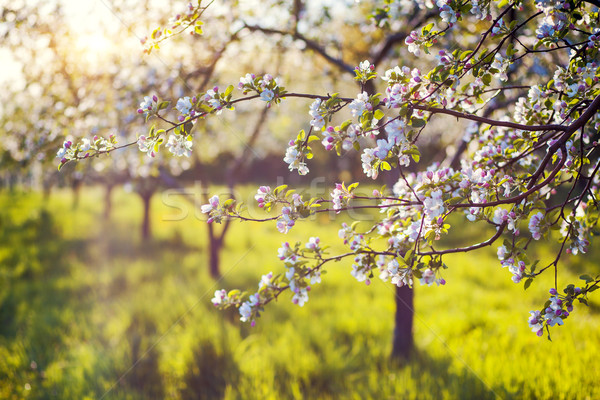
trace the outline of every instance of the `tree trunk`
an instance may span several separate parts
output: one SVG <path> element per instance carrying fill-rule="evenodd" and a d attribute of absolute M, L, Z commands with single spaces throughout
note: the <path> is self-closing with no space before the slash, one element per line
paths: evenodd
<path fill-rule="evenodd" d="M 111 184 L 107 184 L 105 188 L 104 205 L 103 218 L 104 216 L 105 221 L 109 221 L 112 211 L 112 192 L 114 187 L 115 186 Z"/>
<path fill-rule="evenodd" d="M 141 195 L 143 202 L 144 213 L 143 214 L 142 228 L 141 229 L 142 240 L 145 241 L 149 240 L 151 237 L 150 213 L 151 204 L 152 192 L 148 192 L 146 193 L 142 193 Z"/>
<path fill-rule="evenodd" d="M 392 358 L 401 358 L 405 359 L 409 357 L 413 348 L 413 323 L 414 309 L 413 305 L 414 293 L 414 289 L 407 286 L 396 287 L 396 303 L 395 324 L 393 340 Z"/>
<path fill-rule="evenodd" d="M 72 184 L 72 196 L 73 194 L 72 203 L 72 209 L 76 209 L 79 207 L 80 201 L 80 195 L 82 183 L 78 181 L 77 181 Z"/>
<path fill-rule="evenodd" d="M 209 268 L 210 274 L 213 279 L 218 279 L 221 277 L 220 270 L 220 253 L 223 246 L 223 238 L 218 238 L 211 234 L 209 237 Z"/>

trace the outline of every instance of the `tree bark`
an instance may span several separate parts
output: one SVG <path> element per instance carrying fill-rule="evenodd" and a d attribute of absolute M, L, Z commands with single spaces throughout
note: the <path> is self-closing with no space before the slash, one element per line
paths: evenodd
<path fill-rule="evenodd" d="M 72 196 L 73 194 L 72 201 L 72 209 L 75 209 L 74 210 L 78 208 L 80 203 L 80 195 L 82 183 L 81 181 L 77 180 L 72 183 Z"/>
<path fill-rule="evenodd" d="M 395 325 L 393 339 L 392 358 L 397 358 L 405 359 L 409 357 L 413 349 L 413 323 L 414 309 L 413 305 L 414 293 L 414 289 L 407 286 L 396 287 L 396 302 Z"/>
<path fill-rule="evenodd" d="M 223 246 L 223 238 L 217 238 L 211 235 L 209 241 L 209 268 L 210 274 L 213 279 L 218 279 L 221 277 L 220 270 L 220 253 Z"/>
<path fill-rule="evenodd" d="M 142 241 L 148 241 L 151 237 L 150 211 L 151 205 L 152 192 L 140 193 L 143 203 L 143 217 L 141 231 Z"/>
<path fill-rule="evenodd" d="M 112 212 L 112 192 L 114 187 L 115 186 L 111 184 L 107 184 L 105 187 L 104 206 L 103 216 L 105 220 L 105 221 L 109 220 Z"/>

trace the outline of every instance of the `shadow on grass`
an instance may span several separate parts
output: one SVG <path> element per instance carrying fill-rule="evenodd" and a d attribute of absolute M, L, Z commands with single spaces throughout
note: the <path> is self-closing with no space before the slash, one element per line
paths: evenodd
<path fill-rule="evenodd" d="M 0 363 L 1 398 L 8 393 L 19 393 L 26 384 L 33 388 L 31 398 L 50 398 L 57 392 L 45 380 L 46 368 L 63 356 L 67 347 L 66 338 L 70 335 L 79 335 L 84 328 L 86 322 L 74 320 L 74 315 L 84 316 L 89 308 L 89 289 L 85 283 L 72 279 L 72 260 L 86 256 L 87 246 L 84 240 L 64 240 L 61 233 L 59 224 L 46 210 L 39 210 L 21 222 L 16 222 L 7 211 L 0 215 L 0 351 L 9 351 L 10 362 Z"/>
<path fill-rule="evenodd" d="M 192 363 L 187 366 L 187 373 L 184 379 L 185 387 L 180 393 L 182 400 L 205 399 L 220 399 L 224 397 L 227 386 L 235 386 L 239 378 L 239 371 L 231 353 L 229 352 L 219 352 L 213 343 L 208 341 L 202 341 L 195 351 Z"/>
<path fill-rule="evenodd" d="M 505 398 L 506 393 L 497 393 L 482 380 L 479 376 L 460 361 L 453 360 L 453 357 L 433 357 L 425 351 L 420 349 L 416 349 L 409 360 L 392 360 L 391 365 L 397 370 L 401 370 L 404 368 L 409 368 L 412 379 L 419 384 L 419 392 L 424 393 L 428 393 L 428 398 L 447 398 L 449 394 L 450 398 L 468 399 L 494 399 L 498 397 Z"/>

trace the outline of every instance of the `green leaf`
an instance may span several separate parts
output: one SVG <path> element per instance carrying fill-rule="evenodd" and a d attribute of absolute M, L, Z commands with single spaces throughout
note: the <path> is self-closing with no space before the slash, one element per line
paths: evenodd
<path fill-rule="evenodd" d="M 194 126 L 194 125 L 190 120 L 183 125 L 183 129 L 185 134 L 190 134 Z"/>
<path fill-rule="evenodd" d="M 473 53 L 473 51 L 471 50 L 466 50 L 468 51 L 464 51 L 460 56 L 460 60 L 462 61 L 466 59 L 469 55 Z"/>
<path fill-rule="evenodd" d="M 223 207 L 226 208 L 230 208 L 235 204 L 235 200 L 233 199 L 228 199 L 223 203 Z"/>
<path fill-rule="evenodd" d="M 485 85 L 488 86 L 490 85 L 492 77 L 490 74 L 487 73 L 482 76 L 482 80 Z"/>
<path fill-rule="evenodd" d="M 384 112 L 382 110 L 378 109 L 374 112 L 374 118 L 380 120 L 385 116 Z"/>
<path fill-rule="evenodd" d="M 426 36 L 426 34 L 427 36 L 433 27 L 434 25 L 434 23 L 429 23 L 429 24 L 423 27 L 422 30 L 422 35 Z"/>
<path fill-rule="evenodd" d="M 411 122 L 411 126 L 417 128 L 418 128 L 422 127 L 426 125 L 426 123 L 424 120 L 420 119 L 412 119 Z"/>
<path fill-rule="evenodd" d="M 229 96 L 233 91 L 234 88 L 233 85 L 229 85 L 226 89 L 223 95 L 225 97 Z"/>
<path fill-rule="evenodd" d="M 529 278 L 525 281 L 524 286 L 524 290 L 527 290 L 533 281 L 533 278 Z"/>
<path fill-rule="evenodd" d="M 586 283 L 589 283 L 595 280 L 589 275 L 585 274 L 579 277 L 580 279 L 586 281 Z"/>
<path fill-rule="evenodd" d="M 158 110 L 166 109 L 169 106 L 170 102 L 171 101 L 163 101 L 158 104 Z"/>
<path fill-rule="evenodd" d="M 273 190 L 274 195 L 276 195 L 286 189 L 287 189 L 288 186 L 284 184 L 277 187 Z"/>
<path fill-rule="evenodd" d="M 354 183 L 348 186 L 347 190 L 350 191 L 354 190 L 355 188 L 359 186 L 359 183 L 357 182 L 355 183 Z"/>

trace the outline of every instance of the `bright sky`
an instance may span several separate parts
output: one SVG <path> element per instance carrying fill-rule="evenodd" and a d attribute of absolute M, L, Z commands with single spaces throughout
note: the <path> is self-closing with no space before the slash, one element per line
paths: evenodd
<path fill-rule="evenodd" d="M 107 29 L 113 32 L 127 28 L 118 16 L 111 9 L 109 0 L 58 0 L 63 6 L 70 32 L 78 39 L 75 45 L 78 52 L 91 62 L 101 57 L 106 50 L 122 47 L 123 43 L 118 41 L 117 35 L 107 35 L 100 31 Z M 19 80 L 21 66 L 12 58 L 10 50 L 3 48 L 0 43 L 0 82 L 5 84 L 12 81 Z M 141 55 L 142 49 L 139 43 L 139 39 L 132 34 L 131 43 L 139 50 Z M 96 29 L 100 25 L 104 26 L 102 30 Z"/>

